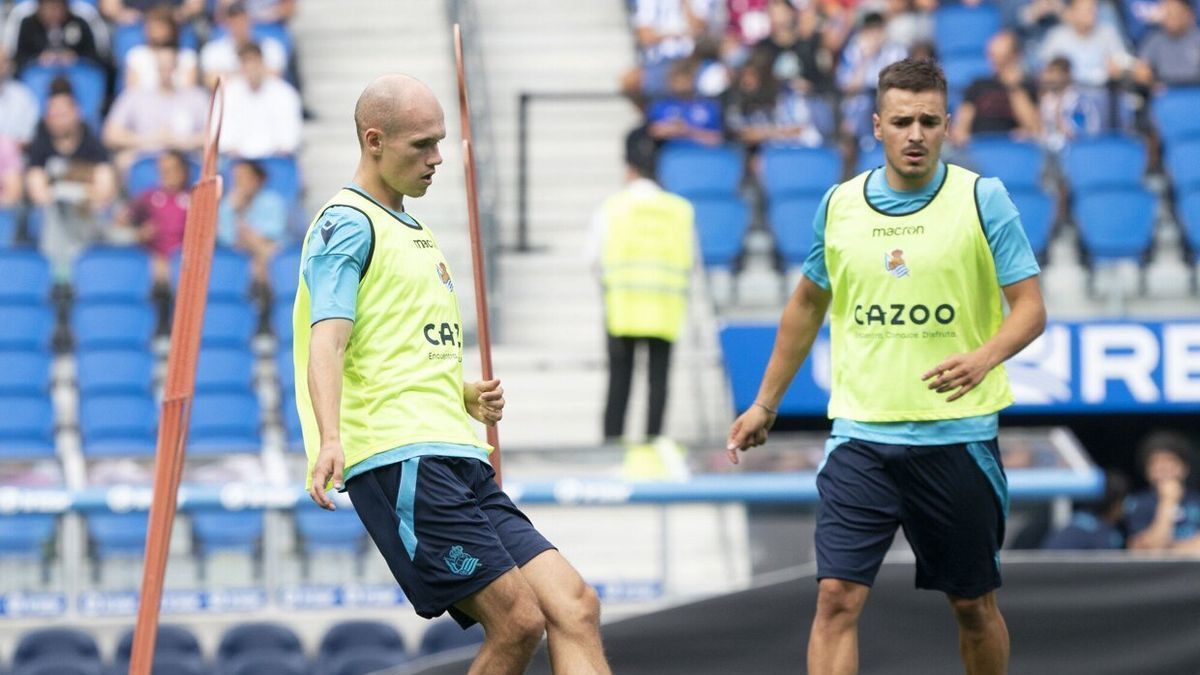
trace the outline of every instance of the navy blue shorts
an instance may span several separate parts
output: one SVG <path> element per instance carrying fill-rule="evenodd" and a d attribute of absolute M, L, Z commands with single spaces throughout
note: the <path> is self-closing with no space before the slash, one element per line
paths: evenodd
<path fill-rule="evenodd" d="M 464 629 L 476 621 L 455 608 L 454 604 L 478 592 L 509 570 L 523 565 L 542 552 L 554 548 L 496 484 L 492 467 L 479 459 L 433 456 L 422 456 L 387 465 L 356 475 L 345 483 L 356 512 L 418 615 L 431 619 L 447 611 Z"/>
<path fill-rule="evenodd" d="M 819 578 L 838 578 L 871 586 L 898 527 L 902 527 L 916 557 L 916 586 L 966 598 L 975 598 L 1000 587 L 999 552 L 1004 536 L 1008 501 L 1007 486 L 996 441 L 934 446 L 902 446 L 847 439 L 830 452 L 816 479 L 820 497 L 815 538 Z"/>

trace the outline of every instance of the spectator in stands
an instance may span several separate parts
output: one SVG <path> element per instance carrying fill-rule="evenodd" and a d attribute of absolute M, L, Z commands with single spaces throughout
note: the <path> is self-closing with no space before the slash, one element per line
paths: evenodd
<path fill-rule="evenodd" d="M 696 96 L 694 85 L 696 63 L 690 59 L 681 59 L 671 64 L 669 79 L 670 96 L 654 100 L 647 114 L 647 123 L 650 135 L 657 141 L 687 141 L 710 145 L 720 144 L 723 139 L 721 112 L 719 103 L 715 99 Z"/>
<path fill-rule="evenodd" d="M 97 136 L 85 123 L 68 84 L 60 79 L 53 83 L 44 118 L 29 149 L 26 189 L 32 206 L 43 209 L 44 218 L 40 250 L 52 262 L 54 274 L 61 281 L 69 278 L 71 263 L 86 246 L 103 238 L 105 221 L 109 218 L 116 193 L 116 179 L 107 151 Z"/>
<path fill-rule="evenodd" d="M 181 249 L 189 200 L 189 165 L 186 156 L 178 150 L 169 150 L 158 156 L 159 185 L 150 188 L 137 195 L 122 215 L 122 223 L 131 228 L 136 239 L 150 251 L 153 263 L 155 281 L 160 284 L 168 282 L 168 259 Z"/>
<path fill-rule="evenodd" d="M 744 63 L 751 48 L 767 37 L 772 29 L 773 22 L 769 15 L 768 6 L 776 0 L 728 0 L 725 4 L 726 22 L 723 49 L 727 61 L 736 66 L 740 66 Z"/>
<path fill-rule="evenodd" d="M 9 209 L 19 206 L 22 196 L 22 180 L 21 176 L 22 166 L 22 159 L 19 145 L 12 139 L 0 134 L 0 210 Z M 1 247 L 4 242 L 0 242 Z"/>
<path fill-rule="evenodd" d="M 220 151 L 230 156 L 253 159 L 277 155 L 294 155 L 299 148 L 302 128 L 302 111 L 299 95 L 290 84 L 267 72 L 260 47 L 256 44 L 250 43 L 239 48 L 238 53 L 241 66 L 240 74 L 230 78 L 225 87 L 225 112 Z"/>
<path fill-rule="evenodd" d="M 1129 536 L 1129 548 L 1138 550 L 1173 551 L 1200 553 L 1200 493 L 1188 486 L 1188 481 L 1194 461 L 1194 451 L 1188 439 L 1178 433 L 1161 431 L 1150 434 L 1141 445 L 1137 454 L 1149 489 L 1132 495 L 1127 505 L 1125 516 L 1125 528 Z"/>
<path fill-rule="evenodd" d="M 1105 475 L 1105 490 L 1100 499 L 1085 505 L 1073 513 L 1070 523 L 1066 527 L 1050 534 L 1042 544 L 1042 549 L 1065 550 L 1109 550 L 1125 548 L 1125 537 L 1120 528 L 1124 514 L 1126 500 L 1128 493 L 1128 480 L 1122 473 L 1108 470 Z"/>
<path fill-rule="evenodd" d="M 176 86 L 174 78 L 178 59 L 176 50 L 169 47 L 159 47 L 153 50 L 157 67 L 157 87 L 126 88 L 114 103 L 103 128 L 103 141 L 115 154 L 115 164 L 123 176 L 138 155 L 158 152 L 165 149 L 188 151 L 198 150 L 203 145 L 209 102 L 207 93 L 195 86 L 183 88 Z"/>
<path fill-rule="evenodd" d="M 251 21 L 255 23 L 288 23 L 294 15 L 296 8 L 296 0 L 218 0 L 218 14 L 235 4 L 244 4 L 250 16 Z"/>
<path fill-rule="evenodd" d="M 1161 28 L 1150 35 L 1142 45 L 1132 74 L 1135 82 L 1148 88 L 1157 89 L 1174 86 L 1200 85 L 1200 29 L 1196 24 L 1196 14 L 1189 0 L 1162 0 L 1162 17 Z"/>
<path fill-rule="evenodd" d="M 768 36 L 754 46 L 751 59 L 766 64 L 772 77 L 788 84 L 792 90 L 805 94 L 827 94 L 833 91 L 833 74 L 834 54 L 823 41 L 822 34 L 819 30 L 819 17 L 815 5 L 810 3 L 803 11 L 798 12 L 788 0 L 771 0 L 768 6 L 771 30 Z"/>
<path fill-rule="evenodd" d="M 725 111 L 725 124 L 734 138 L 752 152 L 757 150 L 758 146 L 769 139 L 774 125 L 774 117 L 779 95 L 779 82 L 769 73 L 771 62 L 765 59 L 770 57 L 764 52 L 756 51 L 738 71 Z"/>
<path fill-rule="evenodd" d="M 88 23 L 68 9 L 67 0 L 37 0 L 37 10 L 20 22 L 14 59 L 16 63 L 18 71 L 35 62 L 45 65 L 70 64 L 79 59 L 85 59 L 100 65 L 102 60 L 96 40 Z"/>
<path fill-rule="evenodd" d="M 266 283 L 268 263 L 283 242 L 286 232 L 288 207 L 281 196 L 265 187 L 266 173 L 259 163 L 252 161 L 239 161 L 234 167 L 232 185 L 219 207 L 217 239 L 220 244 L 246 251 L 252 258 L 254 278 L 258 284 Z"/>
<path fill-rule="evenodd" d="M 646 96 L 659 95 L 668 89 L 668 70 L 672 62 L 690 56 L 696 39 L 705 33 L 708 28 L 707 16 L 713 3 L 709 0 L 636 0 L 632 18 L 640 65 L 629 71 L 622 78 L 621 89 L 624 94 L 636 102 L 644 101 Z"/>
<path fill-rule="evenodd" d="M 25 84 L 12 77 L 6 46 L 0 43 L 0 136 L 5 136 L 24 146 L 31 142 L 38 120 L 38 104 L 33 94 Z"/>
<path fill-rule="evenodd" d="M 194 49 L 181 47 L 178 27 L 171 9 L 163 4 L 146 11 L 144 26 L 145 43 L 135 46 L 126 54 L 124 64 L 116 64 L 124 70 L 126 88 L 143 87 L 157 87 L 160 80 L 156 51 L 160 46 L 176 50 L 177 56 L 173 80 L 175 86 L 179 88 L 189 88 L 197 85 L 198 79 L 197 53 Z"/>
<path fill-rule="evenodd" d="M 1041 47 L 1041 61 L 1044 65 L 1057 56 L 1064 56 L 1070 59 L 1075 82 L 1084 87 L 1101 87 L 1111 80 L 1118 80 L 1128 71 L 1133 61 L 1132 57 L 1126 50 L 1123 39 L 1114 26 L 1097 22 L 1097 0 L 1072 0 L 1064 16 L 1065 22 L 1050 31 Z"/>
<path fill-rule="evenodd" d="M 222 76 L 229 77 L 240 69 L 238 50 L 245 45 L 257 42 L 253 35 L 253 25 L 244 2 L 234 2 L 225 9 L 222 23 L 227 32 L 224 36 L 211 40 L 205 44 L 200 53 L 200 61 L 206 83 L 210 88 L 214 86 L 217 78 Z M 283 77 L 287 67 L 287 55 L 284 47 L 276 38 L 268 37 L 257 41 L 263 55 L 263 61 L 266 71 L 273 76 Z"/>
<path fill-rule="evenodd" d="M 903 47 L 887 42 L 886 23 L 882 14 L 874 12 L 865 15 L 857 32 L 850 39 L 842 55 L 842 60 L 837 69 L 837 84 L 843 95 L 842 108 L 843 132 L 861 146 L 873 146 L 875 142 L 872 119 L 875 93 L 874 88 L 881 70 L 888 65 L 904 58 L 907 54 Z"/>
<path fill-rule="evenodd" d="M 1061 22 L 1067 8 L 1067 0 L 999 0 L 1004 25 L 1016 31 L 1027 53 L 1032 52 L 1036 54 L 1047 33 Z"/>
<path fill-rule="evenodd" d="M 933 12 L 938 8 L 938 0 L 886 0 L 885 13 L 887 28 L 887 41 L 910 50 L 917 42 L 931 42 L 934 38 L 934 19 Z"/>
<path fill-rule="evenodd" d="M 1024 74 L 1016 35 L 1006 30 L 998 33 L 988 41 L 987 54 L 993 73 L 975 80 L 968 86 L 962 102 L 953 116 L 952 139 L 956 145 L 965 146 L 974 134 L 987 133 L 1005 133 L 1024 138 L 1037 138 L 1040 128 L 1034 83 Z"/>
<path fill-rule="evenodd" d="M 1052 152 L 1058 153 L 1073 139 L 1098 134 L 1103 128 L 1103 119 L 1098 98 L 1094 94 L 1082 92 L 1072 81 L 1071 62 L 1067 57 L 1060 56 L 1053 59 L 1044 67 L 1040 78 L 1038 100 L 1042 144 Z"/>
<path fill-rule="evenodd" d="M 185 24 L 202 15 L 205 9 L 205 0 L 99 0 L 99 7 L 102 15 L 110 22 L 123 25 L 134 24 L 140 22 L 154 9 L 161 6 L 169 7 L 178 25 Z"/>

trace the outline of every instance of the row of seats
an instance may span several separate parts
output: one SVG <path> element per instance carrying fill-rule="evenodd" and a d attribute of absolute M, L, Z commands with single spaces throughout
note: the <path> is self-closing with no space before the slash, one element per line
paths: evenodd
<path fill-rule="evenodd" d="M 265 175 L 264 189 L 279 194 L 287 204 L 294 204 L 299 198 L 302 186 L 299 166 L 295 158 L 290 156 L 271 156 L 254 160 L 263 168 Z M 143 192 L 160 184 L 158 154 L 147 154 L 137 158 L 130 166 L 124 178 L 125 191 L 131 197 L 135 197 Z M 233 184 L 233 161 L 223 161 L 220 170 L 227 191 Z M 189 161 L 190 182 L 195 183 L 199 178 L 201 166 L 194 158 Z"/>
<path fill-rule="evenodd" d="M 156 635 L 153 672 L 174 675 L 205 675 L 212 673 L 235 675 L 308 675 L 312 670 L 298 637 L 289 627 L 275 623 L 248 623 L 230 627 L 222 637 L 211 664 L 206 659 L 195 635 L 184 626 L 160 625 Z M 416 650 L 411 650 L 396 629 L 388 624 L 374 621 L 350 621 L 333 625 L 322 638 L 313 665 L 319 664 L 320 672 L 335 675 L 360 675 L 403 664 L 417 657 L 478 644 L 484 637 L 478 626 L 465 631 L 450 619 L 442 619 L 429 624 Z M 95 640 L 86 632 L 69 628 L 49 628 L 28 633 L 21 638 L 13 657 L 12 675 L 104 675 L 128 672 L 133 646 L 133 630 L 126 632 L 119 641 L 113 662 L 106 668 Z"/>

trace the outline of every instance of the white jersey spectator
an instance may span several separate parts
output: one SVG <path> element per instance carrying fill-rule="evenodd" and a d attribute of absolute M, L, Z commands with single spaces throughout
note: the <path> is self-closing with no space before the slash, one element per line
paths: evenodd
<path fill-rule="evenodd" d="M 295 154 L 301 143 L 302 109 L 299 95 L 293 87 L 281 79 L 266 72 L 261 50 L 252 42 L 238 50 L 242 65 L 241 74 L 230 79 L 225 88 L 225 115 L 220 145 L 222 153 L 249 159 L 278 155 Z"/>
<path fill-rule="evenodd" d="M 256 41 L 253 35 L 253 24 L 246 8 L 242 3 L 235 3 L 226 10 L 223 22 L 227 34 L 205 44 L 200 53 L 200 63 L 203 70 L 206 83 L 211 87 L 219 76 L 229 77 L 240 69 L 238 50 L 244 45 L 257 42 L 262 52 L 264 64 L 268 73 L 282 77 L 287 67 L 287 56 L 285 48 L 277 39 L 271 37 Z"/>
<path fill-rule="evenodd" d="M 0 136 L 8 137 L 23 146 L 28 144 L 32 138 L 38 122 L 38 104 L 31 90 L 25 84 L 10 76 L 9 61 L 6 51 L 0 48 Z"/>

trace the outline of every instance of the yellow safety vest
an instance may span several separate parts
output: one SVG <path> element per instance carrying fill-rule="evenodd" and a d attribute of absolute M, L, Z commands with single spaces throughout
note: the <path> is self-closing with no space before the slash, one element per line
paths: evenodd
<path fill-rule="evenodd" d="M 491 449 L 479 439 L 463 403 L 462 334 L 460 314 L 450 269 L 431 232 L 425 227 L 408 225 L 368 197 L 344 188 L 322 208 L 308 228 L 317 227 L 325 210 L 333 206 L 349 206 L 367 215 L 375 238 L 368 266 L 358 289 L 353 329 L 345 352 L 340 417 L 340 435 L 345 455 L 345 470 L 379 453 L 415 443 L 453 443 Z M 311 485 L 311 472 L 320 448 L 320 436 L 309 392 L 307 374 L 311 333 L 310 292 L 301 273 L 293 313 L 296 396 L 309 468 L 307 482 Z"/>
<path fill-rule="evenodd" d="M 606 226 L 602 258 L 607 332 L 612 336 L 653 337 L 671 341 L 676 339 L 684 320 L 689 282 L 694 259 L 693 208 L 687 200 L 662 190 L 639 192 L 626 189 L 609 198 L 603 208 Z"/>
<path fill-rule="evenodd" d="M 972 351 L 996 334 L 1003 319 L 1001 291 L 975 199 L 976 173 L 948 164 L 944 181 L 927 206 L 909 215 L 891 216 L 878 211 L 866 201 L 867 171 L 839 186 L 829 200 L 825 232 L 825 253 L 832 294 L 830 321 L 832 377 L 829 417 L 871 422 L 945 420 L 995 413 L 1013 401 L 1004 366 L 993 369 L 975 389 L 952 403 L 945 402 L 948 395 L 929 390 L 919 377 L 951 354 Z"/>

